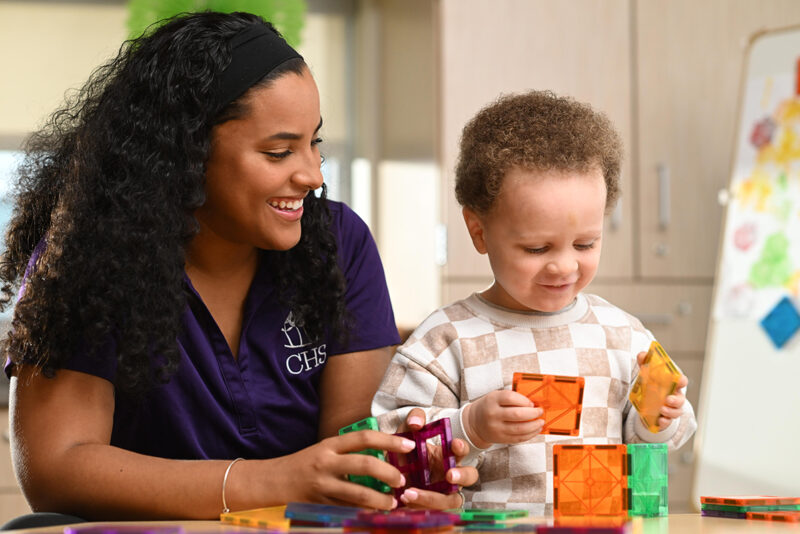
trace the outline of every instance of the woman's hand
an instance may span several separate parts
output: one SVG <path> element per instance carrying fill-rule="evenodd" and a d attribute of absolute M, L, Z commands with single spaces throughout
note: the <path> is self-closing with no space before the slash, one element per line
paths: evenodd
<path fill-rule="evenodd" d="M 447 495 L 433 491 L 423 490 L 415 488 L 408 488 L 400 497 L 403 503 L 410 507 L 436 509 L 441 510 L 459 508 L 463 506 L 463 498 L 460 492 Z M 459 485 L 460 487 L 474 485 L 478 480 L 478 471 L 472 466 L 458 466 L 447 471 L 445 478 L 449 483 Z M 406 421 L 407 430 L 416 431 L 425 426 L 426 418 L 424 411 L 415 407 L 408 415 Z M 469 453 L 469 445 L 459 438 L 452 440 L 452 450 L 458 462 Z M 434 457 L 434 465 L 438 461 L 441 466 L 441 449 L 434 450 L 428 448 L 429 453 Z"/>
<path fill-rule="evenodd" d="M 347 475 L 367 475 L 382 481 L 394 488 L 405 486 L 405 477 L 391 464 L 367 454 L 350 454 L 368 449 L 384 450 L 399 453 L 408 453 L 416 447 L 413 441 L 393 435 L 371 430 L 363 430 L 325 439 L 296 453 L 275 460 L 279 474 L 277 482 L 273 474 L 269 485 L 279 482 L 286 490 L 285 502 L 311 502 L 355 506 L 381 510 L 391 510 L 398 504 L 391 494 L 384 494 L 365 486 L 348 481 Z"/>

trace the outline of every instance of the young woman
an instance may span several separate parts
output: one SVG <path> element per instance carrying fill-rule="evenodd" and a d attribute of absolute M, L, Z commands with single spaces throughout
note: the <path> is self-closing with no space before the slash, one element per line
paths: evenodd
<path fill-rule="evenodd" d="M 349 504 L 381 509 L 396 507 L 393 497 L 347 481 L 346 474 L 369 474 L 397 488 L 404 482 L 398 469 L 367 455 L 347 454 L 369 448 L 408 452 L 408 441 L 370 430 L 334 437 L 338 428 L 368 415 L 370 401 L 398 339 L 380 260 L 366 225 L 345 205 L 327 200 L 320 170 L 321 121 L 317 87 L 304 61 L 269 24 L 254 15 L 206 13 L 181 16 L 124 45 L 116 58 L 96 72 L 76 98 L 52 116 L 47 127 L 30 138 L 0 272 L 6 304 L 19 292 L 11 333 L 6 340 L 6 372 L 11 378 L 11 428 L 14 465 L 32 510 L 67 513 L 91 519 L 216 518 L 223 509 L 246 509 L 297 501 Z M 417 505 L 446 508 L 461 505 L 461 496 L 418 492 Z M 470 484 L 477 478 L 474 468 L 456 468 L 447 473 L 450 480 Z"/>

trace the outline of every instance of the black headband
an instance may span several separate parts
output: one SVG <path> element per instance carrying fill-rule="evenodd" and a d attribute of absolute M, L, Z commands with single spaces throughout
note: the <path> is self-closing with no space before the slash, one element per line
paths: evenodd
<path fill-rule="evenodd" d="M 283 38 L 263 24 L 253 24 L 239 33 L 231 39 L 231 62 L 222 73 L 220 82 L 218 103 L 223 107 L 237 99 L 262 78 L 281 64 L 293 58 L 302 58 Z"/>

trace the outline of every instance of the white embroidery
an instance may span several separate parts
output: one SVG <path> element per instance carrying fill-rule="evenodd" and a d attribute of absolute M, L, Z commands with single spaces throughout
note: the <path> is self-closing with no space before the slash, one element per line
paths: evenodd
<path fill-rule="evenodd" d="M 306 341 L 305 340 L 305 333 L 302 327 L 297 326 L 294 320 L 293 313 L 290 311 L 281 330 L 286 337 L 287 343 L 283 347 L 290 348 L 299 348 L 307 346 L 311 343 Z"/>

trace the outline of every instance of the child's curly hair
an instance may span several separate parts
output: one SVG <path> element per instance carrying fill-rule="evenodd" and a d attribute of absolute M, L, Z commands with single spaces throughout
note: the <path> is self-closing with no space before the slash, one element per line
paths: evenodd
<path fill-rule="evenodd" d="M 619 195 L 619 177 L 623 150 L 621 139 L 609 119 L 589 106 L 567 97 L 560 97 L 549 91 L 532 91 L 522 94 L 504 95 L 477 113 L 463 129 L 456 172 L 456 196 L 459 203 L 482 215 L 490 211 L 499 193 L 503 178 L 510 168 L 517 167 L 538 171 L 551 171 L 587 172 L 598 167 L 602 172 L 607 187 L 606 211 L 614 206 Z"/>

